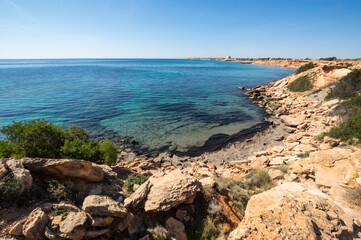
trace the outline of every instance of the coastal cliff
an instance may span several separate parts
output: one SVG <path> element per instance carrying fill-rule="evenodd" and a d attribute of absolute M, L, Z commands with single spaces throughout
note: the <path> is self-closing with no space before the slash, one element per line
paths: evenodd
<path fill-rule="evenodd" d="M 80 160 L 60 159 L 0 159 L 0 178 L 9 174 L 16 176 L 21 187 L 17 196 L 21 203 L 14 205 L 10 202 L 4 203 L 0 211 L 1 236 L 8 239 L 218 239 L 360 239 L 361 229 L 361 149 L 358 144 L 359 138 L 346 141 L 322 134 L 330 131 L 344 122 L 346 113 L 340 107 L 345 100 L 328 97 L 332 88 L 355 70 L 361 69 L 361 63 L 356 61 L 331 62 L 327 61 L 312 61 L 313 67 L 265 85 L 248 89 L 246 95 L 267 112 L 268 128 L 248 135 L 216 151 L 207 152 L 197 156 L 179 156 L 170 152 L 162 154 L 155 158 L 120 153 L 116 164 L 109 166 Z M 251 63 L 291 67 L 300 66 L 312 62 L 307 60 L 278 62 L 274 60 Z M 45 194 L 46 199 L 36 195 Z"/>

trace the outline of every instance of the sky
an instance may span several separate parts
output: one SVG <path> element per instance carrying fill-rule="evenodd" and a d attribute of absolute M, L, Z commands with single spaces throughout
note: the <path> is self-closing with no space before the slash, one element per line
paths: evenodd
<path fill-rule="evenodd" d="M 361 58 L 361 0 L 30 0 L 0 0 L 0 59 L 27 58 L 176 58 L 199 57 L 224 57 L 229 55 L 233 57 L 271 57 L 314 58 L 335 56 L 339 58 Z"/>

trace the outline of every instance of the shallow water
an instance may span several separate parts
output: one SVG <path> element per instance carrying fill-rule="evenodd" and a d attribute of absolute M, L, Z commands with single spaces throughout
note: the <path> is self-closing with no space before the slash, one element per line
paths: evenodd
<path fill-rule="evenodd" d="M 261 122 L 264 116 L 263 111 L 251 103 L 237 87 L 241 86 L 250 87 L 267 83 L 286 76 L 294 70 L 275 67 L 251 65 L 226 62 L 174 59 L 63 59 L 61 60 L 0 60 L 0 127 L 15 121 L 43 118 L 59 124 L 76 124 L 86 128 L 91 134 L 116 134 L 133 138 L 144 148 L 155 150 L 172 145 L 183 151 L 192 146 L 201 146 L 213 134 L 233 134 Z"/>

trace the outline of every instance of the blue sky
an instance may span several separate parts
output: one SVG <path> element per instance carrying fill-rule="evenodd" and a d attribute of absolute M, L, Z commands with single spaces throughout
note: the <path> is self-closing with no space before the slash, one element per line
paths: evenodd
<path fill-rule="evenodd" d="M 288 57 L 301 58 L 308 57 L 315 58 L 331 56 L 342 58 L 352 58 L 361 57 L 361 0 L 160 0 L 0 0 L 0 58 L 175 58 L 198 57 L 223 57 L 227 55 L 238 57 Z"/>

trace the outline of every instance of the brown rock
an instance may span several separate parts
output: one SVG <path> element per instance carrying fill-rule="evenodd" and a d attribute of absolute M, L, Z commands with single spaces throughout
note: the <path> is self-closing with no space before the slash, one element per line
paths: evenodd
<path fill-rule="evenodd" d="M 341 140 L 336 139 L 326 136 L 325 136 L 322 144 L 320 145 L 320 149 L 323 150 L 330 149 L 338 145 L 339 145 L 340 141 Z"/>
<path fill-rule="evenodd" d="M 112 217 L 94 217 L 92 221 L 92 226 L 95 227 L 106 227 L 110 225 L 114 220 L 114 218 Z"/>
<path fill-rule="evenodd" d="M 32 185 L 33 180 L 31 175 L 29 171 L 26 169 L 24 167 L 21 161 L 22 160 L 12 159 L 10 161 L 9 159 L 6 163 L 8 167 L 12 172 L 15 178 L 16 178 L 20 181 L 21 187 L 20 193 L 21 192 L 22 193 L 30 189 Z"/>
<path fill-rule="evenodd" d="M 270 169 L 269 168 L 268 173 L 271 178 L 271 179 L 276 180 L 283 179 L 285 174 L 285 173 L 278 169 Z"/>
<path fill-rule="evenodd" d="M 69 212 L 67 216 L 59 225 L 60 234 L 59 235 L 64 238 L 76 240 L 81 239 L 84 237 L 85 233 L 85 226 L 87 219 L 87 215 L 83 212 Z"/>
<path fill-rule="evenodd" d="M 193 176 L 183 174 L 180 170 L 175 170 L 166 174 L 157 174 L 153 175 L 150 179 L 134 192 L 129 198 L 125 199 L 125 207 L 131 207 L 129 206 L 136 207 L 141 203 L 145 211 L 166 211 L 182 203 L 191 203 L 196 195 L 200 190 L 201 185 L 196 178 L 192 177 Z"/>
<path fill-rule="evenodd" d="M 23 225 L 23 221 L 18 221 L 20 222 L 16 222 L 10 229 L 9 233 L 14 236 L 21 236 L 22 234 Z"/>
<path fill-rule="evenodd" d="M 353 230 L 351 219 L 335 204 L 329 196 L 316 189 L 311 189 L 304 185 L 292 182 L 294 183 L 285 183 L 263 193 L 253 196 L 248 203 L 245 216 L 240 225 L 229 236 L 229 240 L 240 239 L 337 239 L 352 239 Z"/>
<path fill-rule="evenodd" d="M 172 217 L 171 217 L 166 220 L 166 228 L 172 237 L 173 237 L 178 240 L 187 240 L 187 236 L 185 231 L 185 227 L 183 223 L 179 221 Z"/>
<path fill-rule="evenodd" d="M 30 214 L 27 218 L 23 226 L 22 232 L 24 236 L 25 236 L 27 240 L 39 240 L 44 239 L 44 230 L 47 223 L 49 219 L 47 215 L 40 209 L 42 208 L 35 208 Z"/>
<path fill-rule="evenodd" d="M 187 210 L 183 209 L 178 209 L 176 213 L 176 218 L 180 220 L 181 221 L 186 221 L 186 222 L 190 220 L 190 216 L 188 214 Z"/>
<path fill-rule="evenodd" d="M 32 172 L 36 172 L 55 177 L 63 179 L 71 179 L 75 180 L 78 179 L 90 182 L 99 182 L 103 180 L 104 176 L 103 170 L 95 164 L 88 161 L 81 160 L 67 159 L 41 159 L 39 158 L 35 159 L 29 158 L 25 158 L 21 160 L 23 161 L 24 167 Z"/>
<path fill-rule="evenodd" d="M 127 209 L 122 206 L 117 202 L 107 196 L 89 195 L 84 200 L 82 208 L 84 211 L 89 213 L 93 216 L 106 216 L 124 218 L 127 214 Z"/>
<path fill-rule="evenodd" d="M 0 159 L 0 178 L 2 177 L 8 172 L 5 162 L 2 162 L 4 161 Z"/>

